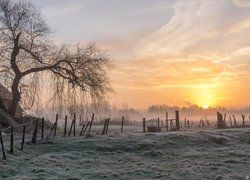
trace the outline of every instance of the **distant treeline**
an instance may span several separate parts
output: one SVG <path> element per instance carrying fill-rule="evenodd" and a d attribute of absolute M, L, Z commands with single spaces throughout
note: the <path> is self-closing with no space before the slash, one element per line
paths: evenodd
<path fill-rule="evenodd" d="M 226 111 L 226 108 L 224 107 L 219 106 L 211 107 L 207 108 L 209 109 L 205 109 L 195 104 L 190 105 L 187 107 L 171 106 L 163 104 L 164 105 L 154 105 L 150 106 L 147 110 L 148 113 L 153 113 L 155 114 L 160 113 L 171 112 L 169 111 L 180 110 L 182 112 L 207 112 L 222 111 Z"/>

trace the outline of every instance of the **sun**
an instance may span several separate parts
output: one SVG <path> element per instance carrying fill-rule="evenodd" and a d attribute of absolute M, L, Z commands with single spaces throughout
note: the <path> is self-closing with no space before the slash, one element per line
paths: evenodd
<path fill-rule="evenodd" d="M 209 109 L 209 107 L 210 106 L 207 105 L 203 106 L 203 109 Z"/>

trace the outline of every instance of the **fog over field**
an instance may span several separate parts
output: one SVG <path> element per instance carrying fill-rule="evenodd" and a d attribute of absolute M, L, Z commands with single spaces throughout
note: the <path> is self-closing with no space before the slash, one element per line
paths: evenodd
<path fill-rule="evenodd" d="M 250 0 L 0 0 L 0 180 L 48 180 L 93 180 L 100 179 L 152 180 L 157 179 L 168 180 L 250 180 L 250 8 Z"/>

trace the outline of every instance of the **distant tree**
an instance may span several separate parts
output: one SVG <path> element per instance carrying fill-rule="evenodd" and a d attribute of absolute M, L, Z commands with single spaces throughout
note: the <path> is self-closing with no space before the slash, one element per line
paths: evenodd
<path fill-rule="evenodd" d="M 47 72 L 46 76 L 51 77 L 58 81 L 58 90 L 60 91 L 62 86 L 70 84 L 73 88 L 79 88 L 81 91 L 88 92 L 97 98 L 102 98 L 110 89 L 109 80 L 107 74 L 107 70 L 109 69 L 110 61 L 107 55 L 99 50 L 97 48 L 95 44 L 89 44 L 83 47 L 79 45 L 75 47 L 65 45 L 59 48 L 53 42 L 51 36 L 51 31 L 42 17 L 39 11 L 30 1 L 0 0 L 0 73 L 3 72 L 11 79 L 11 90 L 13 95 L 13 99 L 10 107 L 7 112 L 14 117 L 17 107 L 20 102 L 22 94 L 29 89 L 30 83 L 36 81 L 35 75 Z"/>

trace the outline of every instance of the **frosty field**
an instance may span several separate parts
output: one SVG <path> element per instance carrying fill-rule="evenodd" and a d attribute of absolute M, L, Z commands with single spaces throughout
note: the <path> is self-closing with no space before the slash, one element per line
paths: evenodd
<path fill-rule="evenodd" d="M 23 152 L 16 149 L 14 155 L 7 154 L 8 161 L 0 160 L 0 179 L 177 179 L 186 179 L 190 180 L 195 179 L 199 180 L 208 179 L 226 179 L 224 180 L 246 179 L 246 176 L 250 176 L 250 130 L 246 129 L 232 129 L 230 130 L 195 130 L 155 134 L 151 133 L 143 134 L 136 133 L 132 134 L 128 133 L 124 134 L 114 133 L 107 136 L 93 135 L 86 137 L 82 137 L 58 138 L 39 142 L 35 145 L 26 145 Z"/>

